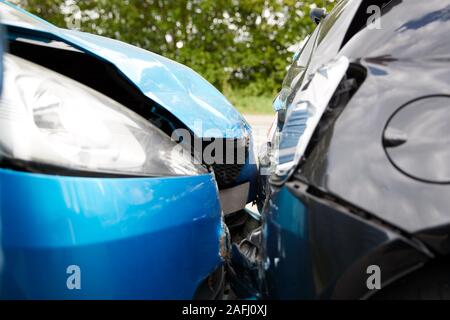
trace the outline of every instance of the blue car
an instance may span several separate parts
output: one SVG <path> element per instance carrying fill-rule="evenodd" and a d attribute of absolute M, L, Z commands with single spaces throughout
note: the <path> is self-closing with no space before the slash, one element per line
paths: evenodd
<path fill-rule="evenodd" d="M 3 92 L 0 108 L 0 213 L 3 226 L 2 243 L 5 260 L 0 287 L 0 297 L 8 299 L 165 299 L 220 298 L 224 285 L 224 265 L 229 253 L 229 238 L 224 216 L 240 211 L 255 198 L 255 177 L 257 172 L 250 127 L 224 96 L 191 69 L 155 54 L 118 41 L 75 31 L 60 29 L 4 1 L 0 1 L 0 10 L 6 29 L 9 53 L 4 56 L 5 70 Z M 225 152 L 216 152 L 214 160 L 204 158 L 212 146 L 223 145 Z"/>
<path fill-rule="evenodd" d="M 4 36 L 3 32 L 3 28 L 1 24 L 0 25 L 0 104 L 1 102 L 1 96 L 3 84 L 3 63 L 4 45 L 3 40 L 4 40 L 3 36 Z M 1 229 L 2 231 L 1 222 L 1 216 L 0 219 L 0 278 L 3 267 L 3 255 L 1 247 Z"/>
<path fill-rule="evenodd" d="M 4 50 L 4 40 L 3 27 L 0 23 L 0 98 L 1 96 L 3 81 L 3 59 L 2 61 Z M 1 19 L 1 15 L 0 17 Z"/>

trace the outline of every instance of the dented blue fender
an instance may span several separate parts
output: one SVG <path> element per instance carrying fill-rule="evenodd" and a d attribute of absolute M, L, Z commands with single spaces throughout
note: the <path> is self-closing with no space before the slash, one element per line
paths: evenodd
<path fill-rule="evenodd" d="M 0 212 L 3 220 L 2 243 L 5 256 L 4 272 L 0 281 L 0 298 L 15 299 L 191 299 L 204 279 L 223 264 L 219 246 L 224 234 L 220 204 L 213 175 L 186 177 L 156 178 L 87 178 L 50 176 L 0 169 Z M 66 272 L 70 266 L 80 267 L 80 289 L 71 290 L 66 284 L 70 274 Z"/>

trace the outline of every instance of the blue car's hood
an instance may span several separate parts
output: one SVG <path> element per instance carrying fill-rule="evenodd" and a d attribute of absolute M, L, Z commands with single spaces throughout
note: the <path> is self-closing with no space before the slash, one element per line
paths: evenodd
<path fill-rule="evenodd" d="M 239 113 L 222 94 L 203 78 L 191 69 L 180 64 L 153 53 L 119 41 L 90 34 L 58 28 L 27 12 L 0 0 L 1 12 L 5 20 L 5 24 L 38 31 L 46 33 L 58 38 L 76 47 L 81 50 L 113 64 L 148 97 L 159 104 L 170 112 L 187 126 L 199 137 L 242 138 L 250 128 Z"/>

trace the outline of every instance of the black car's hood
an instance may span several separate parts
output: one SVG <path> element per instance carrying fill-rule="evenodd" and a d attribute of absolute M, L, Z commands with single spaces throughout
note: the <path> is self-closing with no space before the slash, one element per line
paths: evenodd
<path fill-rule="evenodd" d="M 392 0 L 382 13 L 378 29 L 365 28 L 358 32 L 358 23 L 354 22 L 352 28 L 357 29 L 348 31 L 341 53 L 351 58 L 391 57 L 395 59 L 407 60 L 414 59 L 422 60 L 433 59 L 450 56 L 448 34 L 450 23 L 450 1 L 440 0 L 430 0 L 426 1 L 416 0 Z"/>
<path fill-rule="evenodd" d="M 435 142 L 427 140 L 427 132 L 441 130 L 445 133 L 450 126 L 450 44 L 447 37 L 450 30 L 450 3 L 446 1 L 396 0 L 381 19 L 382 30 L 364 30 L 355 34 L 339 53 L 364 66 L 367 70 L 367 77 L 330 129 L 326 131 L 301 168 L 302 174 L 310 184 L 349 203 L 406 232 L 415 234 L 439 252 L 450 252 L 448 233 L 450 222 L 450 184 L 436 178 L 428 181 L 403 170 L 389 155 L 386 133 L 398 112 L 418 99 L 428 108 L 427 101 L 433 104 L 431 96 L 441 96 L 441 101 L 449 107 L 440 111 L 445 118 L 438 119 L 432 115 L 425 117 L 418 111 L 416 120 L 419 132 L 425 133 L 422 142 L 429 146 Z M 445 173 L 450 165 L 447 154 L 440 149 L 432 156 L 428 157 L 432 162 L 416 162 L 416 152 L 408 153 L 402 165 L 426 172 L 426 165 L 441 164 L 434 171 Z M 408 142 L 413 138 L 399 134 L 397 144 Z M 450 139 L 448 143 L 446 150 L 450 150 Z"/>
<path fill-rule="evenodd" d="M 425 59 L 429 57 L 436 57 L 449 56 L 448 27 L 450 19 L 450 2 L 443 0 L 431 0 L 427 1 L 415 0 L 341 0 L 335 8 L 318 27 L 314 34 L 314 49 L 310 53 L 308 60 L 307 73 L 312 74 L 321 66 L 340 55 L 344 55 L 353 60 L 375 57 L 393 57 L 397 59 Z M 381 8 L 381 20 L 374 20 L 374 12 L 369 9 L 373 4 Z M 366 27 L 369 22 L 376 22 L 370 28 Z"/>

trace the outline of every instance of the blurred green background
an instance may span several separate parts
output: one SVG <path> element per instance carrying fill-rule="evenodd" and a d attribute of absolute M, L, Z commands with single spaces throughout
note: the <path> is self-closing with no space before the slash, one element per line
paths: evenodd
<path fill-rule="evenodd" d="M 77 29 L 121 40 L 173 59 L 190 67 L 202 75 L 227 96 L 232 103 L 243 113 L 252 114 L 270 113 L 272 101 L 280 87 L 285 74 L 294 53 L 302 41 L 313 29 L 314 25 L 309 18 L 309 13 L 312 7 L 325 7 L 330 11 L 336 0 L 144 0 L 11 0 L 16 4 L 61 27 Z"/>

